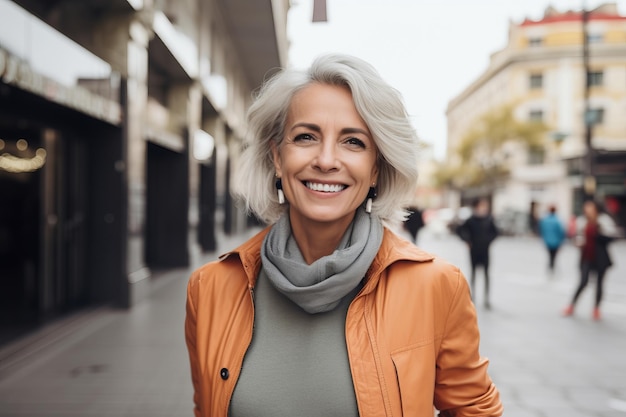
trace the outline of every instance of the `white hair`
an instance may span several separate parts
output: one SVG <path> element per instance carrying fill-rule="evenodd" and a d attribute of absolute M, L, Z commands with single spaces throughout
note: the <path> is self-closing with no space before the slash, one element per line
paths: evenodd
<path fill-rule="evenodd" d="M 305 87 L 314 83 L 349 87 L 357 111 L 368 127 L 379 152 L 378 164 L 379 168 L 377 187 L 377 196 L 373 203 L 372 213 L 387 222 L 403 221 L 406 216 L 405 208 L 411 203 L 417 180 L 417 158 L 419 143 L 416 132 L 411 124 L 400 93 L 382 79 L 378 72 L 368 63 L 353 56 L 338 54 L 329 54 L 318 57 L 307 70 L 286 69 L 271 77 L 261 88 L 247 115 L 249 134 L 246 148 L 240 157 L 234 183 L 234 195 L 244 201 L 246 209 L 267 223 L 274 223 L 287 207 L 279 204 L 275 187 L 275 169 L 272 156 L 271 143 L 279 146 L 283 140 L 286 120 L 293 95 Z"/>

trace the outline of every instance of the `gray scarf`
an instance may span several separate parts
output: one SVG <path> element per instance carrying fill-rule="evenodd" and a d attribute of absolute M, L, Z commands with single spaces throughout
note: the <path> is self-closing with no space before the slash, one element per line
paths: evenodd
<path fill-rule="evenodd" d="M 378 217 L 370 215 L 359 207 L 352 223 L 343 236 L 338 247 L 332 254 L 323 257 L 308 265 L 305 261 L 291 232 L 289 217 L 286 213 L 272 227 L 266 236 L 261 249 L 262 266 L 270 281 L 276 289 L 304 310 L 311 314 L 329 311 L 336 307 L 344 297 L 357 287 L 364 277 L 382 242 L 383 230 L 382 223 Z"/>

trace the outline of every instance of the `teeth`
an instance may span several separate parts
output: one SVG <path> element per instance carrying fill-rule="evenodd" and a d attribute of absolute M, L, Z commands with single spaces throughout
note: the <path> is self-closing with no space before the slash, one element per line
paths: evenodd
<path fill-rule="evenodd" d="M 342 191 L 345 187 L 344 185 L 337 184 L 333 185 L 329 184 L 322 184 L 318 183 L 306 182 L 306 186 L 310 189 L 316 191 L 326 192 L 330 192 L 333 193 Z"/>

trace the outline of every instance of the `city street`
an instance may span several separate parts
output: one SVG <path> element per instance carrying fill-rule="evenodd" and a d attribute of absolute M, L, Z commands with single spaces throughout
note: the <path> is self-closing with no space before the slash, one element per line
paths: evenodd
<path fill-rule="evenodd" d="M 566 318 L 561 316 L 561 311 L 571 298 L 578 282 L 578 251 L 574 246 L 566 245 L 558 255 L 556 273 L 551 277 L 547 272 L 547 256 L 539 239 L 527 237 L 516 238 L 502 237 L 496 240 L 492 248 L 491 289 L 491 310 L 487 311 L 482 306 L 482 272 L 477 273 L 476 301 L 481 331 L 481 350 L 491 361 L 490 372 L 501 392 L 507 417 L 540 417 L 557 416 L 580 417 L 626 417 L 626 265 L 626 241 L 614 242 L 610 248 L 614 264 L 605 277 L 605 296 L 602 309 L 604 317 L 600 322 L 594 322 L 591 317 L 595 287 L 593 281 L 581 296 L 574 317 Z M 469 256 L 463 243 L 455 237 L 429 238 L 425 232 L 418 244 L 458 265 L 469 276 Z"/>
<path fill-rule="evenodd" d="M 561 311 L 570 299 L 578 280 L 576 247 L 565 246 L 557 259 L 557 270 L 553 276 L 547 273 L 547 255 L 539 239 L 532 237 L 499 237 L 492 248 L 492 278 L 491 311 L 483 308 L 482 274 L 479 270 L 475 297 L 481 330 L 481 351 L 491 360 L 490 373 L 501 392 L 506 417 L 626 417 L 626 241 L 615 242 L 610 248 L 615 264 L 607 273 L 602 321 L 596 322 L 591 319 L 593 285 L 584 292 L 573 317 L 561 317 Z M 52 324 L 14 344 L 0 348 L 0 417 L 121 416 L 180 417 L 192 415 L 192 392 L 183 335 L 185 287 L 190 268 L 162 273 L 154 279 L 151 297 L 126 311 L 104 308 L 85 311 Z M 457 265 L 468 275 L 469 269 L 467 249 L 456 236 L 435 235 L 426 229 L 419 235 L 419 245 Z M 232 247 L 246 236 L 220 240 L 220 252 Z M 215 253 L 195 258 L 194 267 L 215 257 Z"/>

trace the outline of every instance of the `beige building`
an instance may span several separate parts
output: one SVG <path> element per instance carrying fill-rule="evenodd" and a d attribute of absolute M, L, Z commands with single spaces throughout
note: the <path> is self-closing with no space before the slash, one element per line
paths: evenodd
<path fill-rule="evenodd" d="M 0 337 L 7 328 L 22 328 L 81 306 L 108 303 L 128 307 L 147 294 L 157 271 L 192 266 L 199 252 L 216 250 L 216 236 L 242 230 L 249 221 L 229 197 L 230 177 L 245 136 L 245 111 L 264 78 L 287 63 L 288 46 L 286 28 L 289 0 L 80 0 L 0 0 L 0 259 L 0 317 L 8 317 L 10 322 L 0 321 Z"/>
<path fill-rule="evenodd" d="M 510 169 L 510 177 L 497 188 L 491 197 L 495 215 L 513 211 L 527 217 L 535 207 L 539 216 L 548 204 L 556 204 L 563 219 L 579 211 L 584 192 L 585 164 L 587 152 L 585 113 L 594 117 L 590 128 L 593 160 L 592 173 L 596 181 L 596 194 L 624 222 L 626 208 L 626 16 L 620 15 L 615 4 L 609 3 L 588 12 L 585 26 L 582 11 L 559 11 L 548 7 L 542 19 L 511 22 L 507 46 L 493 54 L 484 73 L 449 103 L 447 111 L 448 133 L 448 163 L 454 164 L 454 150 L 481 115 L 503 106 L 513 105 L 516 118 L 520 120 L 540 120 L 550 126 L 542 152 L 530 154 L 522 147 L 513 145 L 502 155 Z M 584 28 L 586 28 L 588 43 L 589 88 L 585 89 Z M 481 190 L 464 190 L 458 197 L 461 204 L 479 194 Z"/>

